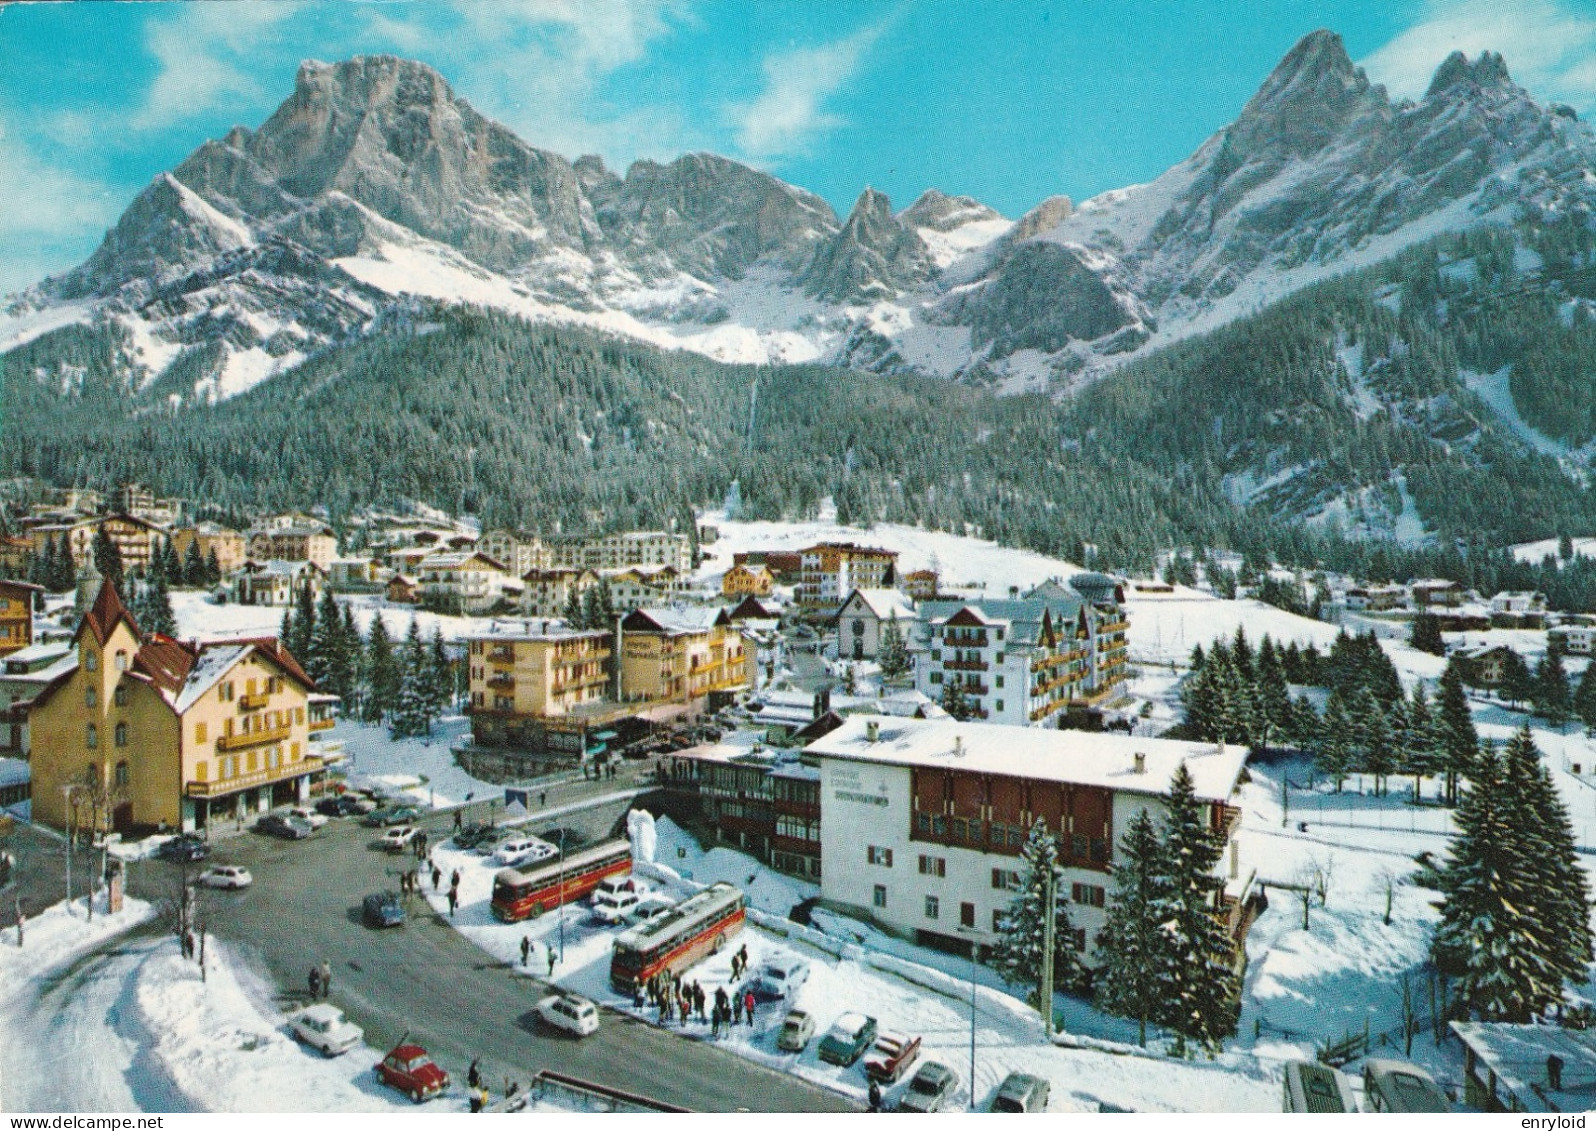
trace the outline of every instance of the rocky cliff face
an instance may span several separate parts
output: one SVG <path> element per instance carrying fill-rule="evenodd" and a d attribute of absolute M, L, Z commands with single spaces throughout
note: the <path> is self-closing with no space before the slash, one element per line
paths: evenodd
<path fill-rule="evenodd" d="M 537 318 L 571 320 L 733 361 L 820 361 L 1000 378 L 1002 388 L 1063 387 L 1107 370 L 1121 358 L 1244 313 L 1328 273 L 1377 260 L 1443 230 L 1514 219 L 1525 209 L 1596 208 L 1596 141 L 1569 111 L 1542 107 L 1512 81 L 1501 55 L 1448 58 L 1419 102 L 1393 102 L 1351 62 L 1338 35 L 1316 31 L 1288 53 L 1232 123 L 1157 180 L 1080 203 L 1052 196 L 1011 224 L 977 201 L 932 190 L 896 216 L 886 196 L 867 188 L 842 223 L 823 199 L 738 162 L 703 152 L 611 172 L 598 157 L 568 158 L 533 147 L 474 110 L 426 65 L 385 56 L 301 65 L 290 97 L 264 124 L 208 142 L 141 192 L 89 261 L 27 293 L 14 310 L 36 317 L 65 300 L 135 323 L 153 365 L 211 332 L 219 357 L 207 387 L 224 395 L 270 375 L 409 295 L 495 306 Z M 237 319 L 240 311 L 303 339 L 262 362 Z M 274 277 L 267 263 L 295 264 L 289 276 Z M 323 315 L 309 295 L 324 287 Z"/>

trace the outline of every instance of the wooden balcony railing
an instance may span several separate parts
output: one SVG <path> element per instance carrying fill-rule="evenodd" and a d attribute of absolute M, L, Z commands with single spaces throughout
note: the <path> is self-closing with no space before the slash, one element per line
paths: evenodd
<path fill-rule="evenodd" d="M 219 736 L 216 741 L 217 751 L 233 751 L 286 740 L 290 737 L 291 727 L 281 726 L 247 733 Z"/>
<path fill-rule="evenodd" d="M 238 698 L 240 711 L 250 711 L 263 708 L 267 705 L 269 697 L 265 694 L 246 694 Z"/>
<path fill-rule="evenodd" d="M 185 784 L 185 793 L 192 797 L 207 797 L 221 795 L 297 777 L 323 768 L 324 760 L 319 756 L 308 755 L 299 761 L 214 781 L 190 781 Z"/>
<path fill-rule="evenodd" d="M 943 667 L 948 670 L 967 671 L 985 671 L 989 669 L 989 665 L 986 661 L 979 659 L 952 659 L 943 661 Z"/>

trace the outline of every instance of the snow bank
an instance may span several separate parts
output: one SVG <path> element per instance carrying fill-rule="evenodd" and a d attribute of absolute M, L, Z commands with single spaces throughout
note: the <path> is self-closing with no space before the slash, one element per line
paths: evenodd
<path fill-rule="evenodd" d="M 100 944 L 141 924 L 153 916 L 154 910 L 148 903 L 132 898 L 125 899 L 122 911 L 113 915 L 106 912 L 106 896 L 103 891 L 96 896 L 94 919 L 89 920 L 86 898 L 78 898 L 69 905 L 64 901 L 51 906 L 35 916 L 25 918 L 20 949 L 15 925 L 0 930 L 0 997 L 15 994 L 38 982 Z"/>

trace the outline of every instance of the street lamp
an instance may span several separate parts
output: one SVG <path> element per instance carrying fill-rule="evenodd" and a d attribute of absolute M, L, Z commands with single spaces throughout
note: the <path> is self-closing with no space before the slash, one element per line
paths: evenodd
<path fill-rule="evenodd" d="M 558 829 L 560 858 L 559 879 L 558 913 L 559 945 L 560 961 L 563 965 L 565 937 L 563 907 L 565 888 L 564 873 L 565 869 L 564 840 L 564 830 L 563 826 Z"/>
<path fill-rule="evenodd" d="M 968 1110 L 972 1113 L 976 1111 L 976 1086 L 975 1082 L 976 1060 L 977 974 L 981 951 L 981 943 L 975 938 L 975 929 L 960 927 L 957 932 L 970 938 L 970 1053 L 968 1087 Z"/>

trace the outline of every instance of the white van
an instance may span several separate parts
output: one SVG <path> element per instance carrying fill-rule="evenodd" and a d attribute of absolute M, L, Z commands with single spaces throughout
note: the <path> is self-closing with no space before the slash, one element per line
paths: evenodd
<path fill-rule="evenodd" d="M 552 858 L 558 854 L 557 848 L 548 842 L 534 836 L 513 836 L 500 844 L 494 853 L 493 858 L 496 863 L 508 867 L 540 862 Z"/>

